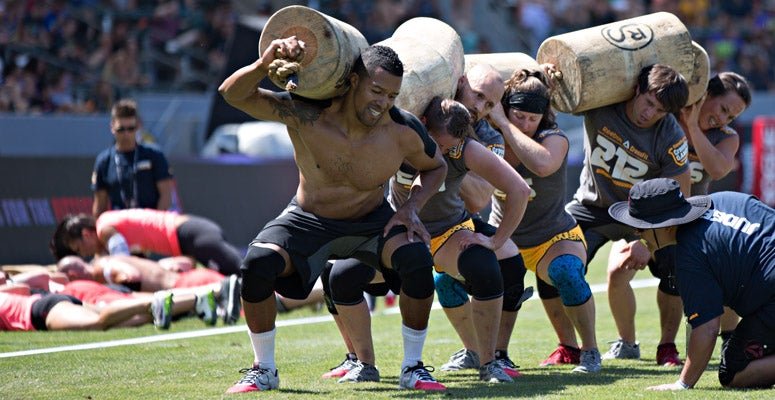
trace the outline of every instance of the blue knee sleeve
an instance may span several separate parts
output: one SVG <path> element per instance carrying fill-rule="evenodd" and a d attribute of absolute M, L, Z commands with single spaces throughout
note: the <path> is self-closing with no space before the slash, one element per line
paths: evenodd
<path fill-rule="evenodd" d="M 406 295 L 412 298 L 419 299 L 423 299 L 433 296 L 434 286 L 432 273 L 433 267 L 433 260 L 429 250 L 425 243 L 421 242 L 414 242 L 402 246 L 395 250 L 391 257 L 392 266 L 399 276 L 401 280 L 401 291 Z"/>
<path fill-rule="evenodd" d="M 442 307 L 447 308 L 454 308 L 459 307 L 465 304 L 469 301 L 467 292 L 465 288 L 464 284 L 445 273 L 439 273 L 434 271 L 434 277 L 436 292 L 438 300 Z"/>
<path fill-rule="evenodd" d="M 474 245 L 465 249 L 458 257 L 458 269 L 461 275 L 470 287 L 472 296 L 476 299 L 483 301 L 495 299 L 503 296 L 503 280 L 501 273 L 499 264 L 494 252 L 480 245 Z"/>
<path fill-rule="evenodd" d="M 548 274 L 553 284 L 559 292 L 562 303 L 566 306 L 577 306 L 583 304 L 588 301 L 591 296 L 591 291 L 589 286 L 584 277 L 584 266 L 582 260 L 573 255 L 562 255 L 552 260 L 548 268 Z"/>
<path fill-rule="evenodd" d="M 521 299 L 525 289 L 524 282 L 524 278 L 527 271 L 525 267 L 523 257 L 519 253 L 518 255 L 498 261 L 503 281 L 504 293 L 503 305 L 502 310 L 507 311 L 518 311 L 521 307 Z"/>
<path fill-rule="evenodd" d="M 285 261 L 280 253 L 268 248 L 255 246 L 250 246 L 240 268 L 242 277 L 241 296 L 246 302 L 257 303 L 269 298 L 273 294 L 276 280 L 285 268 Z"/>

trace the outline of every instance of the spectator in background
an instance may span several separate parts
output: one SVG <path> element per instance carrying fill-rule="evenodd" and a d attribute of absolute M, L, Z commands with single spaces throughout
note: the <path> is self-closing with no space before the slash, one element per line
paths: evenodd
<path fill-rule="evenodd" d="M 109 209 L 144 208 L 163 210 L 169 209 L 172 203 L 173 175 L 164 154 L 157 149 L 137 142 L 136 135 L 139 121 L 136 103 L 132 100 L 124 99 L 115 104 L 112 109 L 110 126 L 116 144 L 103 151 L 97 156 L 92 175 L 92 189 L 94 193 L 93 214 L 95 218 Z"/>

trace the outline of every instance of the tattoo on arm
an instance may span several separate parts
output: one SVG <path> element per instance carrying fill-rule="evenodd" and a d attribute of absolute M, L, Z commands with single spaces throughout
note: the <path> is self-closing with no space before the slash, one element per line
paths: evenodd
<path fill-rule="evenodd" d="M 287 95 L 270 96 L 269 101 L 275 115 L 283 120 L 296 118 L 303 125 L 312 125 L 322 114 L 323 108 L 318 105 L 296 100 Z"/>

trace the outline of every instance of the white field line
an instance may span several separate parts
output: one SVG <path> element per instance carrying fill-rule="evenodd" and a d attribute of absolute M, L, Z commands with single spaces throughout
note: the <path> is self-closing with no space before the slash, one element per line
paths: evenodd
<path fill-rule="evenodd" d="M 87 350 L 168 341 L 203 337 L 247 331 L 247 326 L 243 325 L 231 326 L 226 327 L 157 335 L 127 339 L 116 340 L 46 348 L 0 353 L 0 358 L 6 358 L 71 351 Z M 280 327 L 310 324 L 333 321 L 330 315 L 277 321 L 276 326 Z M 630 282 L 633 289 L 655 287 L 659 284 L 659 279 L 634 280 Z M 592 293 L 606 292 L 606 284 L 596 284 L 591 286 Z M 398 307 L 393 307 L 382 313 L 388 315 L 400 313 Z M 528 301 L 539 299 L 537 291 Z M 441 309 L 439 302 L 433 303 L 433 309 Z"/>

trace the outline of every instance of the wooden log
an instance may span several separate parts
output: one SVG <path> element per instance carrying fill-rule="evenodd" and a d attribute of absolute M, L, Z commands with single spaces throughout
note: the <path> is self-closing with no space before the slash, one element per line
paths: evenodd
<path fill-rule="evenodd" d="M 293 93 L 312 99 L 328 99 L 342 94 L 348 89 L 347 78 L 361 50 L 368 47 L 368 42 L 358 30 L 346 23 L 304 6 L 289 6 L 279 10 L 269 18 L 261 34 L 259 41 L 259 56 L 268 47 L 272 40 L 288 37 L 294 35 L 305 43 L 305 53 L 301 63 L 301 69 L 297 74 L 297 87 Z M 284 82 L 272 81 L 279 87 L 284 87 Z"/>
<path fill-rule="evenodd" d="M 703 47 L 695 41 L 692 42 L 694 57 L 693 71 L 691 79 L 687 78 L 689 85 L 689 98 L 686 105 L 692 105 L 705 95 L 710 76 L 710 67 L 709 56 Z"/>
<path fill-rule="evenodd" d="M 643 67 L 657 63 L 671 66 L 688 79 L 692 77 L 694 66 L 694 54 L 690 35 L 687 29 L 675 15 L 665 12 L 659 12 L 551 37 L 543 42 L 538 51 L 536 59 L 539 63 L 550 63 L 555 65 L 562 75 L 552 98 L 552 103 L 557 110 L 568 113 L 576 113 L 628 100 L 633 96 L 638 74 Z"/>
<path fill-rule="evenodd" d="M 402 83 L 399 95 L 396 99 L 395 105 L 408 111 L 417 116 L 422 115 L 433 97 L 438 96 L 445 98 L 454 98 L 457 84 L 457 78 L 453 68 L 437 50 L 408 37 L 392 37 L 377 43 L 391 48 L 397 53 L 403 64 L 404 70 Z"/>
<path fill-rule="evenodd" d="M 475 65 L 480 64 L 488 64 L 494 67 L 500 74 L 504 81 L 509 79 L 515 70 L 524 68 L 533 69 L 538 69 L 540 66 L 537 61 L 527 54 L 518 52 L 512 52 L 508 53 L 493 53 L 471 54 L 465 55 L 465 72 Z"/>
<path fill-rule="evenodd" d="M 404 74 L 400 93 L 396 101 L 396 106 L 407 110 L 418 116 L 422 115 L 433 97 L 454 98 L 458 78 L 464 73 L 464 54 L 461 40 L 457 32 L 444 22 L 432 18 L 420 17 L 411 19 L 399 26 L 391 37 L 376 44 L 389 46 L 397 53 L 404 66 Z"/>
<path fill-rule="evenodd" d="M 444 22 L 437 19 L 426 17 L 415 17 L 401 24 L 395 31 L 391 37 L 394 38 L 409 38 L 436 50 L 447 62 L 450 66 L 453 75 L 458 78 L 464 73 L 464 52 L 461 38 L 453 28 Z"/>

